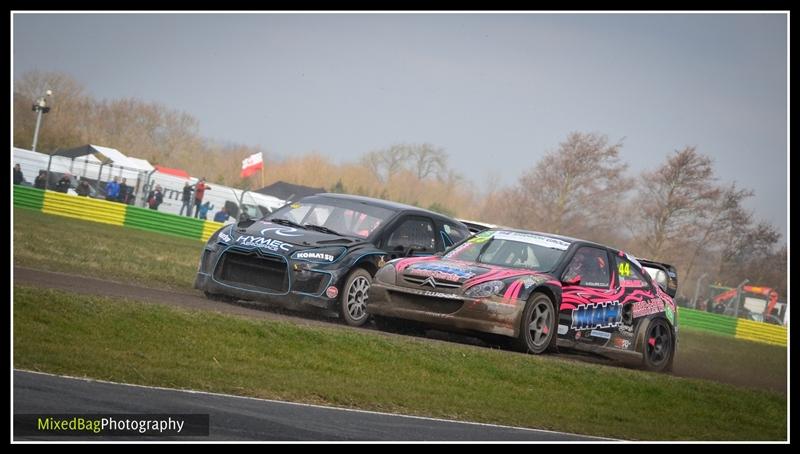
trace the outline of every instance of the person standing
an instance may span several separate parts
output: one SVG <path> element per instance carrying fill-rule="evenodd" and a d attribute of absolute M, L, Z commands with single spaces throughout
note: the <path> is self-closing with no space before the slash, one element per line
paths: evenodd
<path fill-rule="evenodd" d="M 199 207 L 199 219 L 206 220 L 208 211 L 213 210 L 214 206 L 209 204 L 211 203 L 207 201 Z"/>
<path fill-rule="evenodd" d="M 129 188 L 126 183 L 126 178 L 123 177 L 121 182 L 119 186 L 119 194 L 117 200 L 122 203 L 127 203 Z"/>
<path fill-rule="evenodd" d="M 24 176 L 21 170 L 20 164 L 16 164 L 14 168 L 14 174 L 13 176 L 14 180 L 13 180 L 15 185 L 17 185 L 21 184 L 25 182 Z"/>
<path fill-rule="evenodd" d="M 106 186 L 106 200 L 112 201 L 116 201 L 118 199 L 119 195 L 120 186 L 118 182 L 118 177 L 114 177 L 112 181 L 108 182 Z"/>
<path fill-rule="evenodd" d="M 38 176 L 35 178 L 34 185 L 35 188 L 45 190 L 47 185 L 47 172 L 44 170 L 40 170 Z"/>
<path fill-rule="evenodd" d="M 191 196 L 193 185 L 192 187 L 187 180 L 183 189 L 182 198 L 182 205 L 179 214 L 182 216 L 184 212 L 184 207 L 186 210 L 186 215 L 190 217 L 192 216 L 192 209 Z"/>
<path fill-rule="evenodd" d="M 207 190 L 213 189 L 205 184 L 206 180 L 204 176 L 195 186 L 195 217 L 199 217 L 204 193 Z"/>
<path fill-rule="evenodd" d="M 64 193 L 68 193 L 72 182 L 70 173 L 65 173 L 57 183 L 56 187 L 56 191 Z"/>
<path fill-rule="evenodd" d="M 155 189 L 150 191 L 148 195 L 148 204 L 149 208 L 154 210 L 158 210 L 159 205 L 163 202 L 163 198 L 162 189 L 160 185 L 156 185 Z"/>
<path fill-rule="evenodd" d="M 82 178 L 76 189 L 76 193 L 80 196 L 83 196 L 88 197 L 91 191 L 88 182 L 84 179 Z"/>

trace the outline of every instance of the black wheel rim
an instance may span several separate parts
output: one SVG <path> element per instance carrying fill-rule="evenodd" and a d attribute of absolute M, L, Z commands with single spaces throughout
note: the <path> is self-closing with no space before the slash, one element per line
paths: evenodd
<path fill-rule="evenodd" d="M 668 327 L 662 322 L 656 322 L 649 330 L 646 348 L 647 352 L 646 353 L 649 360 L 653 365 L 659 365 L 668 359 L 671 347 L 670 333 Z"/>
<path fill-rule="evenodd" d="M 539 348 L 548 343 L 550 336 L 550 329 L 552 314 L 550 307 L 545 301 L 540 301 L 535 303 L 528 326 L 531 341 L 534 347 Z"/>

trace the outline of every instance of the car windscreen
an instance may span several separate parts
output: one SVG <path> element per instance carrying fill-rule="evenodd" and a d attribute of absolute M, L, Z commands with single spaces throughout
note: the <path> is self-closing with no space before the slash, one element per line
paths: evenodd
<path fill-rule="evenodd" d="M 316 199 L 312 201 L 301 201 L 283 207 L 267 216 L 271 219 L 284 219 L 300 225 L 313 225 L 327 228 L 341 235 L 367 238 L 395 215 L 394 211 L 358 202 L 330 199 Z"/>
<path fill-rule="evenodd" d="M 479 233 L 449 251 L 445 256 L 446 258 L 504 267 L 521 268 L 544 272 L 553 270 L 571 243 L 559 239 L 528 233 L 509 231 L 490 230 Z"/>

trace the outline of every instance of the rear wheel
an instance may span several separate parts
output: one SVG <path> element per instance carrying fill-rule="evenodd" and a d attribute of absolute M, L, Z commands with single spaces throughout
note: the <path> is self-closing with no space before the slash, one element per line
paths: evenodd
<path fill-rule="evenodd" d="M 672 330 L 668 323 L 664 319 L 656 318 L 651 321 L 647 328 L 643 352 L 643 366 L 646 370 L 658 372 L 663 372 L 671 370 L 674 356 L 674 342 Z"/>
<path fill-rule="evenodd" d="M 556 349 L 556 323 L 557 315 L 554 304 L 548 296 L 542 293 L 534 293 L 529 299 L 523 313 L 520 324 L 519 334 L 514 344 L 516 350 L 527 353 L 539 354 Z"/>
<path fill-rule="evenodd" d="M 357 268 L 351 272 L 346 281 L 344 287 L 340 300 L 340 315 L 347 324 L 351 326 L 362 326 L 368 321 L 369 317 L 366 311 L 366 307 L 368 298 L 368 292 L 371 285 L 372 277 L 365 269 Z"/>

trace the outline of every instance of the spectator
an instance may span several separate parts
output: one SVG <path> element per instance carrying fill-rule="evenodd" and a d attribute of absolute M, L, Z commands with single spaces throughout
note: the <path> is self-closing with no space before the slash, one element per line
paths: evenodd
<path fill-rule="evenodd" d="M 191 196 L 193 185 L 192 187 L 187 180 L 183 189 L 182 198 L 182 205 L 180 210 L 179 215 L 183 215 L 184 211 L 184 208 L 186 208 L 186 215 L 192 217 L 192 211 Z"/>
<path fill-rule="evenodd" d="M 88 182 L 84 179 L 82 178 L 76 189 L 76 193 L 80 196 L 83 196 L 88 197 L 91 191 Z"/>
<path fill-rule="evenodd" d="M 150 191 L 148 195 L 148 204 L 149 208 L 154 210 L 158 210 L 159 205 L 163 202 L 163 198 L 162 189 L 160 185 L 156 185 L 155 189 Z"/>
<path fill-rule="evenodd" d="M 118 177 L 114 177 L 112 181 L 108 182 L 106 186 L 106 200 L 112 201 L 116 201 L 119 196 L 120 186 L 118 182 Z"/>
<path fill-rule="evenodd" d="M 126 178 L 123 177 L 121 182 L 119 186 L 119 195 L 117 200 L 122 203 L 127 203 L 129 188 L 126 183 Z"/>
<path fill-rule="evenodd" d="M 38 175 L 35 179 L 34 183 L 34 187 L 42 190 L 46 189 L 47 185 L 47 172 L 44 170 L 40 170 Z"/>
<path fill-rule="evenodd" d="M 221 210 L 216 213 L 214 217 L 214 221 L 217 222 L 225 222 L 228 220 L 229 216 L 227 212 L 225 207 L 222 207 Z"/>
<path fill-rule="evenodd" d="M 199 207 L 199 212 L 198 214 L 200 219 L 206 220 L 208 211 L 214 209 L 213 205 L 210 205 L 210 202 L 207 201 Z"/>
<path fill-rule="evenodd" d="M 21 184 L 25 182 L 24 176 L 21 170 L 20 164 L 16 164 L 14 167 L 14 177 L 13 175 L 14 180 L 13 180 L 15 185 L 17 185 Z"/>
<path fill-rule="evenodd" d="M 69 173 L 65 173 L 62 177 L 57 183 L 56 187 L 56 191 L 64 193 L 67 193 L 71 186 L 71 176 Z"/>
<path fill-rule="evenodd" d="M 204 176 L 195 186 L 195 206 L 196 210 L 195 213 L 195 217 L 198 217 L 200 213 L 200 209 L 202 202 L 205 190 L 209 190 L 213 189 L 205 184 L 206 180 Z"/>

